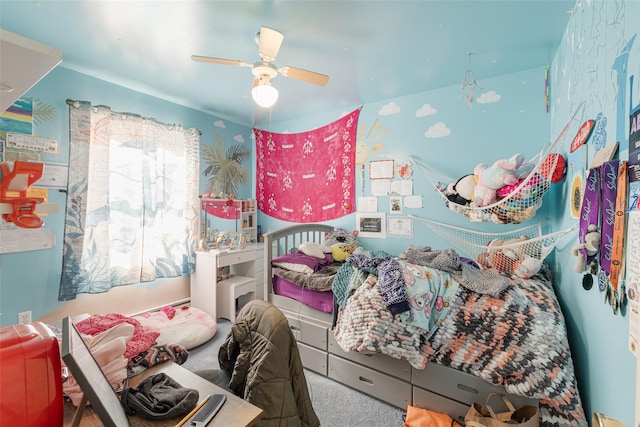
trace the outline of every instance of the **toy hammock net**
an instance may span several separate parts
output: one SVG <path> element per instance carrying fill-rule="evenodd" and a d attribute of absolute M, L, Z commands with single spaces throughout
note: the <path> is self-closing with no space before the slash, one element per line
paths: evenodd
<path fill-rule="evenodd" d="M 567 123 L 553 143 L 549 144 L 528 162 L 531 165 L 535 165 L 528 174 L 517 183 L 512 186 L 501 189 L 508 194 L 498 191 L 497 201 L 485 206 L 464 205 L 453 202 L 447 197 L 450 193 L 449 186 L 457 181 L 443 175 L 414 157 L 409 156 L 410 161 L 424 173 L 435 188 L 448 208 L 467 217 L 473 222 L 492 222 L 500 224 L 518 224 L 532 218 L 541 206 L 543 197 L 549 189 L 557 167 L 563 167 L 557 162 L 565 160 L 559 155 L 553 155 L 561 146 L 563 140 L 582 103 L 575 111 Z"/>
<path fill-rule="evenodd" d="M 529 278 L 539 270 L 545 258 L 551 253 L 562 238 L 577 228 L 575 227 L 547 234 L 542 234 L 542 223 L 538 223 L 515 230 L 506 232 L 482 232 L 445 224 L 410 214 L 410 217 L 424 224 L 432 231 L 444 239 L 449 241 L 459 251 L 461 256 L 468 257 L 479 264 L 482 268 L 494 268 L 508 275 L 515 274 L 520 277 Z"/>

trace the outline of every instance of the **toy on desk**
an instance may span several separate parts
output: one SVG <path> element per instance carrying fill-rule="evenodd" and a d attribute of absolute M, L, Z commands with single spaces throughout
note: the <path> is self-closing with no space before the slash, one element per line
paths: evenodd
<path fill-rule="evenodd" d="M 36 205 L 44 202 L 44 199 L 40 197 L 27 197 L 27 189 L 42 176 L 44 165 L 41 163 L 15 161 L 11 171 L 7 163 L 0 163 L 0 208 L 10 204 L 10 209 L 7 213 L 5 209 L 0 209 L 4 220 L 15 223 L 17 226 L 25 228 L 38 228 L 43 225 L 43 221 L 35 212 Z M 17 192 L 17 196 L 10 193 Z"/>

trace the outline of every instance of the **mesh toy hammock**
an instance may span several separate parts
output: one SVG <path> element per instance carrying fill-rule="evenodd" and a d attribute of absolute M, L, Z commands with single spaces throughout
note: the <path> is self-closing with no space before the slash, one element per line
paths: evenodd
<path fill-rule="evenodd" d="M 408 215 L 412 218 L 424 224 L 432 231 L 444 239 L 448 240 L 462 255 L 470 258 L 485 268 L 493 267 L 508 275 L 515 274 L 521 277 L 528 278 L 539 270 L 544 260 L 555 248 L 561 239 L 577 228 L 577 226 L 567 229 L 542 235 L 542 222 L 507 232 L 484 232 L 467 229 L 430 220 L 414 215 Z"/>
<path fill-rule="evenodd" d="M 409 160 L 425 174 L 445 203 L 450 209 L 467 217 L 473 222 L 492 222 L 500 224 L 518 224 L 532 218 L 541 206 L 543 197 L 550 187 L 552 178 L 561 155 L 549 156 L 561 147 L 563 139 L 582 104 L 580 104 L 553 143 L 549 144 L 527 163 L 535 165 L 528 174 L 503 197 L 491 204 L 479 207 L 459 204 L 452 201 L 447 198 L 449 185 L 457 181 L 449 178 L 429 167 L 416 158 L 409 155 Z"/>

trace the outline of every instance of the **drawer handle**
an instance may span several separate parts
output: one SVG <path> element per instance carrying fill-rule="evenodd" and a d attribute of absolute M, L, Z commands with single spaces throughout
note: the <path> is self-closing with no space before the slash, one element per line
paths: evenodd
<path fill-rule="evenodd" d="M 362 382 L 366 383 L 370 385 L 373 385 L 374 383 L 373 381 L 367 378 L 360 376 L 359 375 L 359 380 Z"/>
<path fill-rule="evenodd" d="M 301 331 L 300 330 L 300 328 L 291 325 L 290 327 L 292 331 L 297 332 Z"/>
<path fill-rule="evenodd" d="M 457 387 L 462 390 L 469 393 L 474 394 L 479 394 L 479 391 L 476 389 L 466 385 L 462 384 L 457 384 Z"/>

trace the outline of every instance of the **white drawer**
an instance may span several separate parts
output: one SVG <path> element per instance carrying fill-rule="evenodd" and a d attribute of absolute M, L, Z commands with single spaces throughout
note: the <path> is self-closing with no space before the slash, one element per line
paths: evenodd
<path fill-rule="evenodd" d="M 306 345 L 302 343 L 298 343 L 298 347 L 302 363 L 304 367 L 316 372 L 324 376 L 327 376 L 327 353 L 323 351 L 313 347 Z"/>
<path fill-rule="evenodd" d="M 434 363 L 430 362 L 422 370 L 412 369 L 412 383 L 422 388 L 453 399 L 468 405 L 470 405 L 476 402 L 484 404 L 488 395 L 493 392 L 507 394 L 505 389 L 494 385 L 482 379 L 460 371 Z M 508 395 L 508 397 L 516 407 L 527 405 L 538 406 L 537 400 L 518 396 Z"/>
<path fill-rule="evenodd" d="M 413 389 L 413 401 L 412 405 L 424 409 L 426 409 L 449 415 L 456 421 L 463 425 L 465 416 L 470 406 L 425 390 L 414 386 Z"/>
<path fill-rule="evenodd" d="M 345 358 L 360 364 L 389 374 L 408 382 L 411 382 L 411 367 L 407 361 L 392 358 L 383 354 L 363 354 L 356 352 L 345 352 L 340 346 L 335 339 L 331 330 L 328 334 L 329 352 L 334 354 L 340 357 Z"/>
<path fill-rule="evenodd" d="M 255 271 L 264 271 L 264 267 L 263 250 L 261 250 L 256 252 L 255 261 Z"/>
<path fill-rule="evenodd" d="M 339 382 L 397 407 L 406 410 L 407 406 L 411 403 L 412 395 L 412 387 L 410 383 L 402 381 L 396 378 L 338 357 L 329 353 L 329 377 Z"/>
<path fill-rule="evenodd" d="M 298 342 L 307 344 L 327 352 L 327 334 L 328 328 L 313 322 L 311 319 L 307 320 L 308 319 L 304 316 L 282 311 L 287 319 L 295 337 Z"/>
<path fill-rule="evenodd" d="M 230 251 L 230 252 L 218 254 L 217 259 L 217 267 L 221 267 L 228 266 L 251 261 L 254 262 L 255 251 Z"/>

